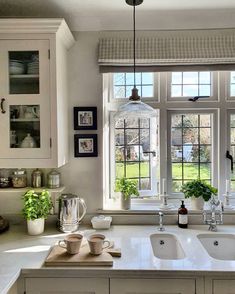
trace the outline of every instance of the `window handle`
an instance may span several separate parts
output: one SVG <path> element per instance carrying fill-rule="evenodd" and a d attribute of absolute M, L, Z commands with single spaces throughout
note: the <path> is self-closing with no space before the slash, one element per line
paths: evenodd
<path fill-rule="evenodd" d="M 155 158 L 156 156 L 156 151 L 146 151 L 142 153 L 147 154 L 152 154 Z"/>
<path fill-rule="evenodd" d="M 233 174 L 233 157 L 228 150 L 226 153 L 226 158 L 230 160 L 231 162 L 231 171 Z"/>
<path fill-rule="evenodd" d="M 5 111 L 4 106 L 5 98 L 1 98 L 0 109 L 1 107 L 1 113 L 3 113 L 3 114 L 7 112 Z"/>
<path fill-rule="evenodd" d="M 188 101 L 196 102 L 198 99 L 203 98 L 208 98 L 211 96 L 196 96 L 192 98 L 187 99 L 189 100 Z"/>

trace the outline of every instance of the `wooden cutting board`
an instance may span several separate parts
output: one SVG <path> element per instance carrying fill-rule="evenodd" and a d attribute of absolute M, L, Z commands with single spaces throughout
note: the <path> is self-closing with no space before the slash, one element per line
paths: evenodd
<path fill-rule="evenodd" d="M 53 246 L 51 251 L 45 261 L 45 266 L 98 266 L 112 266 L 113 264 L 113 260 L 112 256 L 108 253 L 104 251 L 100 255 L 96 256 L 90 254 L 89 252 L 89 248 L 88 243 L 80 248 L 80 250 L 78 254 L 72 255 L 68 254 L 66 250 L 62 248 L 57 245 Z"/>

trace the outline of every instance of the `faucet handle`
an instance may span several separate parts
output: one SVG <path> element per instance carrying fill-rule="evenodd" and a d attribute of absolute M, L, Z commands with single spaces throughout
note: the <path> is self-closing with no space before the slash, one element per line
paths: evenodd
<path fill-rule="evenodd" d="M 210 202 L 211 209 L 213 206 L 214 208 L 220 205 L 221 201 L 220 203 L 220 200 L 219 200 L 214 197 L 212 197 L 209 202 Z"/>
<path fill-rule="evenodd" d="M 159 216 L 162 217 L 164 216 L 162 215 L 164 215 L 162 211 L 159 211 Z"/>

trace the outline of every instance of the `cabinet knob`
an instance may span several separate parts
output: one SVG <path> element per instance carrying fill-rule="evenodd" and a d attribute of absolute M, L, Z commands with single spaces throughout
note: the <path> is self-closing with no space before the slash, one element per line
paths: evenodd
<path fill-rule="evenodd" d="M 4 110 L 4 104 L 5 98 L 1 98 L 0 109 L 1 107 L 1 113 L 3 113 L 3 114 L 7 112 Z"/>

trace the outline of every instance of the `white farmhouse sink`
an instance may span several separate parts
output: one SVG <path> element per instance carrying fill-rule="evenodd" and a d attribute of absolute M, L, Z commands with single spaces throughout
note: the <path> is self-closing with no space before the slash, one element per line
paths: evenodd
<path fill-rule="evenodd" d="M 150 239 L 153 251 L 155 257 L 157 257 L 161 259 L 181 259 L 185 258 L 185 254 L 178 240 L 174 235 L 165 233 L 158 233 L 150 235 Z"/>
<path fill-rule="evenodd" d="M 223 260 L 235 260 L 235 235 L 229 234 L 200 234 L 197 236 L 200 241 L 210 256 L 216 259 Z"/>

